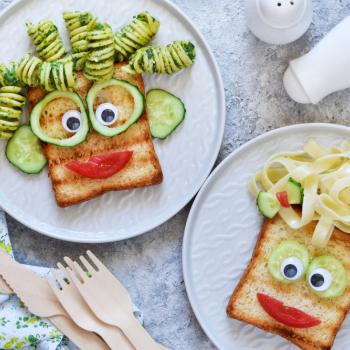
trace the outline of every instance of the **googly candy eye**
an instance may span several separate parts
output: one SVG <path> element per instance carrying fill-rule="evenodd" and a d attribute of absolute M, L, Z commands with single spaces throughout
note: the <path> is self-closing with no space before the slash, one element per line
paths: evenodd
<path fill-rule="evenodd" d="M 297 280 L 303 275 L 305 271 L 303 263 L 299 258 L 295 257 L 289 257 L 283 261 L 281 268 L 281 275 L 288 280 L 292 281 Z"/>
<path fill-rule="evenodd" d="M 82 123 L 82 119 L 81 114 L 79 111 L 75 110 L 68 110 L 70 111 L 65 112 L 62 118 L 62 125 L 66 131 L 73 133 L 76 133 L 80 128 Z"/>
<path fill-rule="evenodd" d="M 319 256 L 312 261 L 307 270 L 306 275 L 306 280 L 311 291 L 312 292 L 320 297 L 325 298 L 335 298 L 341 296 L 345 291 L 348 286 L 349 282 L 348 277 L 348 273 L 341 262 L 334 257 L 330 256 Z"/>
<path fill-rule="evenodd" d="M 309 264 L 309 254 L 307 248 L 301 244 L 296 241 L 286 240 L 279 244 L 272 252 L 269 257 L 268 264 L 268 270 L 272 277 L 280 282 L 285 283 L 292 283 L 297 281 L 301 279 L 305 274 L 305 272 Z"/>
<path fill-rule="evenodd" d="M 117 121 L 119 116 L 119 112 L 117 107 L 114 105 L 110 103 L 104 103 L 100 105 L 99 105 L 96 110 L 96 119 L 103 125 L 107 126 L 111 125 Z"/>

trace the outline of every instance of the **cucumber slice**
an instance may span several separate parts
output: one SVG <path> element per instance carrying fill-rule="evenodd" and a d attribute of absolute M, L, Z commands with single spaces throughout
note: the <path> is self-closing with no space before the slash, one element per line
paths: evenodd
<path fill-rule="evenodd" d="M 64 91 L 55 91 L 46 95 L 34 108 L 31 113 L 30 118 L 30 122 L 33 133 L 41 140 L 47 143 L 52 144 L 59 146 L 66 147 L 70 147 L 75 146 L 81 143 L 86 139 L 89 129 L 88 117 L 87 116 L 84 105 L 81 99 L 78 94 L 70 92 Z M 42 112 L 47 104 L 52 101 L 59 98 L 65 98 L 70 99 L 76 103 L 80 110 L 82 120 L 81 121 L 81 126 L 78 132 L 77 132 L 72 136 L 68 138 L 64 139 L 59 139 L 51 137 L 44 133 L 42 129 L 40 124 L 40 120 Z"/>
<path fill-rule="evenodd" d="M 41 145 L 39 140 L 32 131 L 31 127 L 28 125 L 24 125 L 17 129 L 17 130 L 7 144 L 5 153 L 8 161 L 20 170 L 28 174 L 36 174 L 42 171 L 42 169 L 47 165 L 47 160 L 43 153 Z"/>
<path fill-rule="evenodd" d="M 268 270 L 271 275 L 277 280 L 283 283 L 291 283 L 295 282 L 299 280 L 304 276 L 310 260 L 308 251 L 306 247 L 296 241 L 290 240 L 286 240 L 277 246 L 272 252 L 269 257 L 268 264 Z M 297 273 L 295 276 L 296 278 L 291 279 L 282 274 L 284 265 L 291 264 L 294 266 Z"/>
<path fill-rule="evenodd" d="M 259 210 L 261 214 L 265 217 L 269 219 L 271 219 L 277 214 L 281 207 L 279 202 L 275 194 L 270 193 L 261 191 L 258 195 L 256 203 Z"/>
<path fill-rule="evenodd" d="M 301 184 L 292 178 L 289 178 L 288 183 L 287 181 L 286 189 L 285 189 L 288 195 L 288 198 L 289 204 L 302 204 L 303 200 L 303 188 Z"/>
<path fill-rule="evenodd" d="M 342 263 L 334 257 L 330 256 L 319 256 L 313 260 L 307 270 L 306 277 L 308 285 L 311 291 L 315 294 L 322 298 L 335 298 L 343 295 L 349 284 L 348 274 Z"/>
<path fill-rule="evenodd" d="M 154 89 L 147 92 L 146 99 L 147 110 L 151 133 L 154 138 L 163 139 L 167 138 L 182 122 L 184 120 L 186 112 L 185 106 L 181 99 L 166 91 L 161 89 Z"/>
<path fill-rule="evenodd" d="M 111 79 L 103 82 L 96 82 L 89 91 L 86 99 L 88 107 L 89 115 L 90 120 L 93 127 L 96 131 L 105 136 L 110 137 L 123 133 L 141 117 L 144 111 L 145 105 L 145 101 L 144 97 L 139 88 L 125 81 L 115 79 Z M 98 121 L 95 115 L 94 106 L 94 102 L 100 91 L 105 88 L 113 85 L 120 86 L 126 89 L 130 93 L 134 100 L 134 109 L 131 115 L 125 123 L 116 127 L 109 127 L 104 125 Z"/>

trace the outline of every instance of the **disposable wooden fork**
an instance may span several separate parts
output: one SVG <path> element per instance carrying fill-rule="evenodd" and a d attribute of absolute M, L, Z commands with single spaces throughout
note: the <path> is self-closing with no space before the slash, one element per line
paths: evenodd
<path fill-rule="evenodd" d="M 63 307 L 75 323 L 80 327 L 88 331 L 94 332 L 101 336 L 103 339 L 112 350 L 134 350 L 134 348 L 120 330 L 119 328 L 107 324 L 98 319 L 85 302 L 76 287 L 67 276 L 65 268 L 61 263 L 56 264 L 62 273 L 62 276 L 55 270 L 51 271 L 56 281 L 52 281 L 48 276 L 47 280 L 52 290 L 55 294 Z"/>
<path fill-rule="evenodd" d="M 92 266 L 85 257 L 81 256 L 80 260 L 86 271 L 83 270 L 79 264 L 66 257 L 64 259 L 70 268 L 66 269 L 71 279 L 76 286 L 83 298 L 99 319 L 108 324 L 119 327 L 127 337 L 137 350 L 165 350 L 167 349 L 154 340 L 134 317 L 133 310 L 133 305 L 129 294 L 125 288 L 91 251 L 86 253 L 97 268 L 97 269 Z"/>

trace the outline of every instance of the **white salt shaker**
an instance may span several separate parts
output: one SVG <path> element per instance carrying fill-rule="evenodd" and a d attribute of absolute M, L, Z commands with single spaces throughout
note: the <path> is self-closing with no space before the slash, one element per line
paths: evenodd
<path fill-rule="evenodd" d="M 300 103 L 309 103 L 316 104 L 328 95 L 336 91 L 350 87 L 350 42 L 349 38 L 350 28 L 350 17 L 347 17 L 327 34 L 310 52 L 303 56 L 290 62 L 290 64 L 284 76 L 284 85 L 287 92 L 291 98 Z"/>
<path fill-rule="evenodd" d="M 246 18 L 248 26 L 255 36 L 265 42 L 272 44 L 286 44 L 296 40 L 304 34 L 310 26 L 312 18 L 312 0 L 246 0 L 245 4 Z"/>

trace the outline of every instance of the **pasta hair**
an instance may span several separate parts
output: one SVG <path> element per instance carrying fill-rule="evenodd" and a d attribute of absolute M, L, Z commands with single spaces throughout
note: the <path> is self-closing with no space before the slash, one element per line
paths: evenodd
<path fill-rule="evenodd" d="M 58 29 L 52 21 L 48 20 L 44 20 L 35 25 L 29 22 L 26 22 L 27 30 L 28 34 L 31 38 L 35 46 L 38 53 L 39 57 L 45 61 L 52 62 L 60 59 L 65 56 L 67 52 L 59 33 Z"/>
<path fill-rule="evenodd" d="M 162 48 L 151 46 L 142 48 L 138 50 L 130 57 L 129 64 L 124 69 L 131 73 L 163 73 L 172 74 L 182 69 L 190 67 L 194 62 L 196 55 L 195 47 L 191 42 L 184 40 L 180 41 L 175 41 Z"/>
<path fill-rule="evenodd" d="M 89 52 L 87 56 L 84 68 L 84 74 L 87 79 L 95 81 L 102 80 L 107 80 L 112 78 L 114 69 L 114 60 L 115 50 L 114 46 L 113 33 L 111 27 L 106 23 L 98 23 L 93 31 L 89 32 L 87 36 Z"/>
<path fill-rule="evenodd" d="M 149 12 L 145 11 L 145 12 L 140 13 L 134 18 L 132 22 L 123 27 L 118 31 L 114 35 L 114 40 L 117 60 L 120 62 L 127 60 L 135 51 L 149 44 L 149 43 L 158 31 L 160 26 L 160 21 L 151 16 Z"/>

